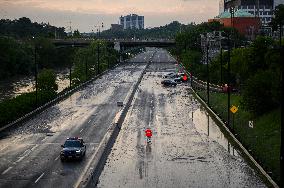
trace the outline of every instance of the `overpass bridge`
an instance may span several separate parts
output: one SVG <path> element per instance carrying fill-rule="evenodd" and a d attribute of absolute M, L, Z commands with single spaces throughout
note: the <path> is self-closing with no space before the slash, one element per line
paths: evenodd
<path fill-rule="evenodd" d="M 154 40 L 123 40 L 105 39 L 101 39 L 104 41 L 115 47 L 116 49 L 120 51 L 121 49 L 124 50 L 128 48 L 138 47 L 168 47 L 175 46 L 175 44 L 176 44 L 174 40 L 166 40 L 162 39 Z M 91 42 L 96 41 L 93 39 L 56 39 L 52 41 L 55 46 L 71 46 L 82 47 L 90 45 Z"/>

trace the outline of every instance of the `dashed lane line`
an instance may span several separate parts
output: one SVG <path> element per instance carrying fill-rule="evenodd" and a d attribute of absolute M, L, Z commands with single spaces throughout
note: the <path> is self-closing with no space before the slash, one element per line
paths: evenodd
<path fill-rule="evenodd" d="M 14 167 L 11 167 L 7 168 L 4 172 L 3 170 L 2 175 L 6 174 L 6 173 L 12 169 Z"/>
<path fill-rule="evenodd" d="M 36 183 L 43 177 L 45 173 L 42 173 L 37 179 L 35 182 Z"/>
<path fill-rule="evenodd" d="M 56 161 L 59 159 L 60 155 L 56 157 L 55 160 Z"/>
<path fill-rule="evenodd" d="M 84 129 L 81 129 L 80 132 L 81 133 Z"/>

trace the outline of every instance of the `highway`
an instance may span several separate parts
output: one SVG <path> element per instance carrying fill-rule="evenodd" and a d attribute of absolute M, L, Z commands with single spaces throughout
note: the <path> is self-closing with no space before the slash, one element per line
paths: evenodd
<path fill-rule="evenodd" d="M 192 96 L 189 83 L 178 84 L 177 87 L 162 87 L 160 83 L 164 74 L 177 69 L 176 61 L 166 50 L 147 48 L 147 51 L 122 64 L 59 103 L 49 108 L 29 121 L 15 128 L 0 133 L 0 188 L 47 187 L 75 187 L 82 179 L 82 174 L 89 168 L 90 160 L 97 150 L 98 146 L 114 119 L 120 108 L 116 105 L 118 101 L 124 101 L 126 97 L 149 61 L 151 62 L 139 86 L 116 141 L 100 177 L 98 182 L 89 182 L 88 187 L 194 187 L 266 187 L 262 180 L 251 166 L 243 158 L 238 150 L 230 142 L 196 99 Z M 67 137 L 74 136 L 83 137 L 87 146 L 87 152 L 83 161 L 75 161 L 61 162 L 59 157 L 61 146 Z M 151 128 L 153 132 L 152 142 L 147 144 L 144 134 L 144 128 Z"/>
<path fill-rule="evenodd" d="M 160 187 L 166 188 L 181 187 L 198 187 L 202 188 L 213 187 L 215 188 L 240 187 L 258 188 L 266 186 L 256 172 L 242 157 L 239 152 L 220 130 L 214 121 L 206 112 L 199 102 L 195 99 L 190 91 L 189 83 L 178 84 L 175 88 L 161 86 L 162 75 L 172 71 L 177 68 L 173 59 L 168 59 L 168 53 L 164 51 L 159 51 L 153 59 L 153 62 L 147 70 L 140 85 L 115 144 L 107 160 L 106 164 L 98 182 L 97 187 L 102 188 L 112 188 L 121 187 L 125 188 Z M 147 143 L 144 130 L 149 127 L 153 132 L 152 143 Z M 93 182 L 89 187 L 94 187 L 97 182 Z"/>
<path fill-rule="evenodd" d="M 72 187 L 80 181 L 80 176 L 88 166 L 89 160 L 95 152 L 100 142 L 119 110 L 117 106 L 117 101 L 124 101 L 131 87 L 136 83 L 139 76 L 154 52 L 151 50 L 137 56 L 128 62 L 121 65 L 79 91 L 73 94 L 65 100 L 49 108 L 29 121 L 16 128 L 0 133 L 0 188 L 19 187 Z M 73 137 L 75 136 L 82 137 L 86 143 L 87 147 L 87 152 L 84 161 L 66 162 L 62 163 L 59 157 L 61 146 L 68 137 Z"/>

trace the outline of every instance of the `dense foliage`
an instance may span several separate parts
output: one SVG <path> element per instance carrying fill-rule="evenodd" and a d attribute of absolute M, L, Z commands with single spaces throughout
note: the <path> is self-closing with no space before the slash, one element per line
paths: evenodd
<path fill-rule="evenodd" d="M 62 38 L 66 37 L 65 29 L 62 27 L 59 28 L 54 26 L 49 25 L 49 24 L 33 22 L 28 18 L 24 17 L 15 20 L 3 19 L 0 20 L 0 35 L 5 36 L 11 36 L 17 38 L 28 38 L 37 37 L 56 38 Z"/>
<path fill-rule="evenodd" d="M 102 72 L 108 68 L 112 67 L 117 61 L 119 57 L 119 53 L 115 50 L 107 45 L 107 43 L 99 40 L 97 40 L 93 42 L 92 41 L 91 45 L 85 48 L 81 48 L 76 51 L 74 55 L 74 70 L 72 76 L 72 80 L 75 84 L 80 82 L 85 81 L 94 76 L 97 74 Z"/>
<path fill-rule="evenodd" d="M 39 38 L 32 41 L 18 41 L 10 37 L 0 37 L 0 80 L 10 77 L 22 75 L 29 75 L 34 74 L 35 64 L 38 64 L 39 69 L 48 68 L 56 68 L 65 67 L 69 65 L 72 59 L 74 49 L 70 48 L 56 48 L 50 40 L 45 38 Z"/>
<path fill-rule="evenodd" d="M 230 80 L 233 87 L 238 89 L 239 92 L 243 99 L 242 102 L 244 108 L 256 115 L 260 115 L 273 109 L 277 108 L 280 104 L 280 90 L 281 76 L 280 72 L 281 68 L 280 61 L 280 53 L 277 49 L 277 42 L 268 37 L 259 36 L 249 45 L 245 47 L 241 45 L 243 40 L 242 36 L 235 34 L 233 39 L 230 44 L 235 44 L 235 48 L 231 50 L 230 61 L 231 73 Z M 200 44 L 200 34 L 213 31 L 223 31 L 226 33 L 231 33 L 229 29 L 225 28 L 217 23 L 204 23 L 190 28 L 182 33 L 178 34 L 176 38 L 177 46 L 176 50 L 172 52 L 178 56 L 189 72 L 200 79 L 207 80 L 207 68 L 202 59 L 202 52 Z M 211 83 L 224 85 L 223 84 L 228 83 L 228 69 L 229 55 L 227 50 L 221 54 L 209 61 L 209 78 Z"/>
<path fill-rule="evenodd" d="M 38 87 L 39 91 L 43 92 L 47 92 L 56 93 L 57 89 L 58 91 L 58 86 L 56 82 L 56 76 L 55 72 L 51 69 L 43 69 L 38 75 Z"/>

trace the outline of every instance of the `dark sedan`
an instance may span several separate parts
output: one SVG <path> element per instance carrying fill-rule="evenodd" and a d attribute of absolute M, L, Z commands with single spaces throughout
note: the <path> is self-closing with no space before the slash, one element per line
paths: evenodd
<path fill-rule="evenodd" d="M 164 80 L 160 83 L 164 85 L 162 86 L 174 86 L 174 87 L 178 84 L 173 80 Z"/>
<path fill-rule="evenodd" d="M 67 159 L 81 159 L 85 156 L 86 150 L 86 146 L 82 138 L 73 137 L 71 138 L 67 138 L 67 139 L 62 147 L 63 148 L 61 151 L 60 155 L 61 161 L 63 161 Z"/>

